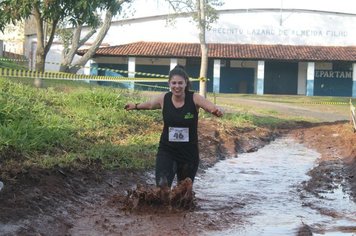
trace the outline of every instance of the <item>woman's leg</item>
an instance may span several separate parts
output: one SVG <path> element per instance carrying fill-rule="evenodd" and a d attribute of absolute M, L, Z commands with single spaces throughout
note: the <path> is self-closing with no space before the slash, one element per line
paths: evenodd
<path fill-rule="evenodd" d="M 156 164 L 155 173 L 156 185 L 159 187 L 163 187 L 166 185 L 170 188 L 171 186 L 177 170 L 177 165 L 173 158 L 171 157 L 169 153 L 159 149 L 156 158 Z"/>
<path fill-rule="evenodd" d="M 179 182 L 189 177 L 192 181 L 193 182 L 198 169 L 199 164 L 199 160 L 198 158 L 194 160 L 189 162 L 182 162 L 177 164 L 177 178 L 178 182 Z"/>
<path fill-rule="evenodd" d="M 185 150 L 185 159 L 183 159 L 177 163 L 177 176 L 178 182 L 179 182 L 189 177 L 192 181 L 193 182 L 198 169 L 199 163 L 199 150 L 198 146 L 191 146 Z"/>

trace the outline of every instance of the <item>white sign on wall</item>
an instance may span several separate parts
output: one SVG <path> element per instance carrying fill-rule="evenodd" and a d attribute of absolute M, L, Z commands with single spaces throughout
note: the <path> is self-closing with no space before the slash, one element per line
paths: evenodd
<path fill-rule="evenodd" d="M 209 42 L 231 43 L 274 44 L 305 45 L 336 46 L 350 46 L 356 44 L 356 33 L 353 29 L 356 24 L 356 17 L 321 13 L 304 13 L 291 12 L 290 15 L 284 16 L 276 12 L 265 12 L 243 13 L 239 13 L 221 14 L 218 20 L 207 33 L 207 38 Z"/>

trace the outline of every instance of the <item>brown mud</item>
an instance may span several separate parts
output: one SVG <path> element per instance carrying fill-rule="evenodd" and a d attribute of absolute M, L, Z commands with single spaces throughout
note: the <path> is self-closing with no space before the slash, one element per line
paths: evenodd
<path fill-rule="evenodd" d="M 33 169 L 29 170 L 14 169 L 6 173 L 7 179 L 3 181 L 5 186 L 0 193 L 0 235 L 196 235 L 206 232 L 225 229 L 230 225 L 242 223 L 245 216 L 228 213 L 224 213 L 224 209 L 214 215 L 194 209 L 188 209 L 174 208 L 165 206 L 164 211 L 160 208 L 143 207 L 138 211 L 132 211 L 133 206 L 143 206 L 136 202 L 131 201 L 131 209 L 127 207 L 128 190 L 132 190 L 131 194 L 139 194 L 140 189 L 136 186 L 153 185 L 153 175 L 149 172 L 144 173 L 126 170 L 106 171 L 94 167 L 90 169 L 77 171 L 57 168 L 50 170 Z M 287 135 L 322 154 L 318 164 L 310 173 L 311 179 L 303 186 L 306 190 L 316 195 L 322 190 L 334 188 L 336 184 L 341 183 L 351 186 L 351 194 L 356 200 L 356 135 L 348 122 L 339 122 L 312 124 L 303 122 L 291 127 L 283 127 L 273 130 L 259 128 L 253 129 L 249 128 L 231 129 L 219 125 L 213 120 L 202 120 L 199 126 L 201 161 L 198 175 L 221 159 L 238 157 L 239 153 L 255 151 L 280 136 Z M 299 235 L 308 235 L 309 229 L 307 225 L 303 225 L 299 231 Z M 233 207 L 243 207 L 244 203 L 233 203 Z"/>
<path fill-rule="evenodd" d="M 167 185 L 163 185 L 159 187 L 157 187 L 138 185 L 135 189 L 129 190 L 125 196 L 118 194 L 116 200 L 116 204 L 123 206 L 122 210 L 132 212 L 134 211 L 139 212 L 144 212 L 148 210 L 154 209 L 162 211 L 181 210 L 192 210 L 196 207 L 193 188 L 193 183 L 190 178 L 186 178 L 171 189 Z"/>

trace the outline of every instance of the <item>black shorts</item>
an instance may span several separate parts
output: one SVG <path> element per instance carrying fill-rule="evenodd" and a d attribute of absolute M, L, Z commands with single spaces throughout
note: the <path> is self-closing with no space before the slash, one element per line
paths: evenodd
<path fill-rule="evenodd" d="M 183 158 L 175 152 L 166 150 L 162 148 L 159 148 L 156 158 L 156 167 L 155 169 L 156 185 L 160 186 L 162 181 L 167 183 L 170 188 L 174 179 L 175 175 L 177 175 L 177 181 L 179 182 L 189 177 L 193 182 L 197 172 L 199 163 L 199 153 L 197 147 L 190 150 L 187 158 Z"/>

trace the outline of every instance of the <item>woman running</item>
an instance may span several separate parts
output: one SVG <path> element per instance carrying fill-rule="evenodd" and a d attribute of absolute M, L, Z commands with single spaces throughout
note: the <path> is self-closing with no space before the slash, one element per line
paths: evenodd
<path fill-rule="evenodd" d="M 156 158 L 155 177 L 157 186 L 161 187 L 166 186 L 171 187 L 176 174 L 178 183 L 184 179 L 189 178 L 193 181 L 197 172 L 199 163 L 198 136 L 198 113 L 200 108 L 218 117 L 223 116 L 223 111 L 217 106 L 200 95 L 189 90 L 190 82 L 187 74 L 182 66 L 178 65 L 169 72 L 169 84 L 170 92 L 163 93 L 146 102 L 138 104 L 128 103 L 125 107 L 126 110 L 143 110 L 162 109 L 163 119 L 164 125 L 160 140 Z"/>

